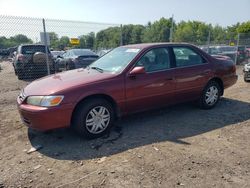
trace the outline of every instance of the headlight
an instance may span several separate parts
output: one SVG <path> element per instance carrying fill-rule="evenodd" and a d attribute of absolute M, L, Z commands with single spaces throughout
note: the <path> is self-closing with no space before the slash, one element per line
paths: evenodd
<path fill-rule="evenodd" d="M 27 104 L 34 105 L 34 106 L 38 106 L 47 107 L 56 106 L 60 104 L 64 97 L 65 96 L 29 96 L 27 99 Z"/>

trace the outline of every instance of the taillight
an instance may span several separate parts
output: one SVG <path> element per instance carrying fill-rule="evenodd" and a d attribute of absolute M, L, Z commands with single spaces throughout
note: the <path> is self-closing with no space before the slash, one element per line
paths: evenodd
<path fill-rule="evenodd" d="M 23 62 L 25 58 L 26 57 L 22 54 L 18 54 L 17 57 L 18 61 Z"/>
<path fill-rule="evenodd" d="M 232 69 L 232 72 L 235 73 L 236 71 L 236 65 L 234 65 Z"/>

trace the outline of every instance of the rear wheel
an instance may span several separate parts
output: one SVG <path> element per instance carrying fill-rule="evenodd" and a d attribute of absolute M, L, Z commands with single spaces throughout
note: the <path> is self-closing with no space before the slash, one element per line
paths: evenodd
<path fill-rule="evenodd" d="M 114 111 L 111 104 L 107 101 L 103 99 L 97 98 L 95 99 L 91 99 L 80 104 L 73 115 L 72 124 L 73 128 L 80 134 L 87 138 L 96 138 L 101 136 L 107 133 L 110 129 L 113 123 L 114 119 Z"/>
<path fill-rule="evenodd" d="M 218 83 L 214 81 L 210 81 L 204 89 L 201 96 L 199 103 L 200 103 L 200 107 L 204 109 L 210 109 L 214 107 L 218 102 L 220 98 L 222 91 L 222 89 Z"/>

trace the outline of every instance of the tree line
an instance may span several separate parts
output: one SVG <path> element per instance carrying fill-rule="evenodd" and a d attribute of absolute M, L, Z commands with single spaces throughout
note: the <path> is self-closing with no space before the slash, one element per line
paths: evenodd
<path fill-rule="evenodd" d="M 227 44 L 231 41 L 236 42 L 238 33 L 250 33 L 250 21 L 235 24 L 227 27 L 223 27 L 219 25 L 213 25 L 198 21 L 182 21 L 178 23 L 174 22 L 174 20 L 172 24 L 172 18 L 162 18 L 152 23 L 150 21 L 145 25 L 135 25 L 131 24 L 120 27 L 111 27 L 100 31 L 96 33 L 92 32 L 86 35 L 78 36 L 80 43 L 79 45 L 70 45 L 70 38 L 66 36 L 59 37 L 55 32 L 50 32 L 50 47 L 56 50 L 64 50 L 68 48 L 87 48 L 92 49 L 113 48 L 123 44 L 123 45 L 150 42 L 169 42 L 171 39 L 171 29 L 173 33 L 172 38 L 172 42 L 186 42 L 195 44 L 200 45 L 205 44 L 209 41 L 212 41 L 217 44 Z M 16 35 L 16 36 L 8 38 L 4 37 L 0 37 L 0 49 L 8 48 L 11 47 L 26 43 L 33 43 L 33 41 L 26 36 L 21 34 Z M 250 38 L 250 34 L 248 37 Z"/>

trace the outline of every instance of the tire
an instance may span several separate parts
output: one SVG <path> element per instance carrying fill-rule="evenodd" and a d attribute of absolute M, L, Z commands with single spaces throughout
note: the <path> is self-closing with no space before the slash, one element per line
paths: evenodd
<path fill-rule="evenodd" d="M 23 80 L 25 77 L 23 72 L 19 70 L 20 71 L 17 70 L 15 71 L 17 76 L 19 80 Z"/>
<path fill-rule="evenodd" d="M 206 86 L 203 91 L 199 101 L 199 106 L 203 109 L 210 109 L 214 107 L 215 107 L 219 100 L 222 92 L 222 89 L 219 84 L 215 81 L 210 81 Z"/>
<path fill-rule="evenodd" d="M 70 70 L 70 68 L 69 64 L 66 64 L 65 67 L 66 72 L 68 70 Z"/>
<path fill-rule="evenodd" d="M 72 122 L 72 128 L 78 133 L 86 138 L 91 139 L 100 137 L 103 135 L 107 134 L 110 130 L 113 124 L 114 120 L 114 110 L 111 104 L 107 101 L 103 99 L 99 98 L 94 98 L 84 102 L 79 105 L 73 115 Z"/>

